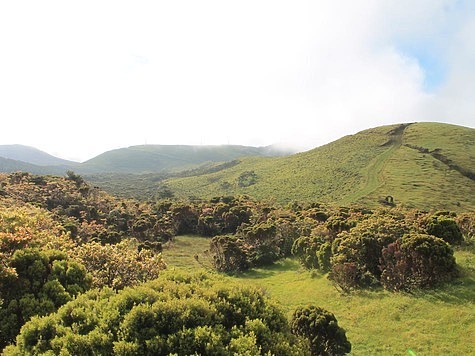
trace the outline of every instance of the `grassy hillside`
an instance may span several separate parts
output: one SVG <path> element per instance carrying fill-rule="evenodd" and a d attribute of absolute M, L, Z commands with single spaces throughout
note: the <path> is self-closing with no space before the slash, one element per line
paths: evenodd
<path fill-rule="evenodd" d="M 277 149 L 269 147 L 255 147 L 231 145 L 211 146 L 169 145 L 144 145 L 118 149 L 106 152 L 82 164 L 78 171 L 91 172 L 142 173 L 153 173 L 177 171 L 194 168 L 206 163 L 213 162 L 227 162 L 241 157 L 256 156 L 278 156 L 290 153 L 287 151 L 280 151 Z"/>
<path fill-rule="evenodd" d="M 346 204 L 356 203 L 371 206 L 381 205 L 387 196 L 392 196 L 396 204 L 423 209 L 475 210 L 475 129 L 436 123 L 415 123 L 411 124 L 384 126 L 363 131 L 310 151 L 287 157 L 275 158 L 243 158 L 240 163 L 228 169 L 206 175 L 168 180 L 166 183 L 177 196 L 186 197 L 208 197 L 220 195 L 248 194 L 261 199 L 268 199 L 283 203 L 291 201 L 319 201 Z M 242 181 L 242 174 L 254 176 L 253 182 Z"/>

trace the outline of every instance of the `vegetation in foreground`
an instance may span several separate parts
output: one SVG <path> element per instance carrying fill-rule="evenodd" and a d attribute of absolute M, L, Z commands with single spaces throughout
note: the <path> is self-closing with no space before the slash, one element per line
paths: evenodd
<path fill-rule="evenodd" d="M 473 338 L 475 334 L 475 314 L 474 310 L 475 290 L 475 256 L 472 245 L 455 248 L 454 254 L 460 273 L 457 279 L 433 289 L 393 292 L 387 291 L 380 287 L 354 290 L 347 294 L 342 294 L 328 278 L 328 273 L 303 268 L 296 258 L 287 258 L 279 261 L 270 266 L 255 268 L 231 277 L 238 281 L 262 289 L 266 294 L 279 303 L 290 319 L 294 310 L 298 307 L 312 304 L 326 309 L 334 313 L 352 345 L 351 355 L 402 355 L 411 350 L 418 355 L 467 355 L 472 352 Z M 170 270 L 190 269 L 195 270 L 201 266 L 193 257 L 198 254 L 204 268 L 211 268 L 204 252 L 209 246 L 209 239 L 195 236 L 178 236 L 172 244 L 162 250 Z"/>
<path fill-rule="evenodd" d="M 242 276 L 243 270 L 250 274 L 258 268 L 284 263 L 292 253 L 314 274 L 319 275 L 329 270 L 333 285 L 352 296 L 364 290 L 370 293 L 383 286 L 389 291 L 408 291 L 417 294 L 421 288 L 439 291 L 464 278 L 464 269 L 455 264 L 454 250 L 465 251 L 474 235 L 474 214 L 457 214 L 449 212 L 425 212 L 396 209 L 375 210 L 334 207 L 325 204 L 289 205 L 285 207 L 257 201 L 248 197 L 220 197 L 209 201 L 187 202 L 162 201 L 153 204 L 114 198 L 90 186 L 78 175 L 70 171 L 66 178 L 38 176 L 20 173 L 0 176 L 0 251 L 3 262 L 0 266 L 0 334 L 2 347 L 17 340 L 19 348 L 21 336 L 15 337 L 21 326 L 25 331 L 36 320 L 46 320 L 89 293 L 101 291 L 120 294 L 125 290 L 161 275 L 165 265 L 160 252 L 163 246 L 173 242 L 177 234 L 193 233 L 211 237 L 207 257 L 194 253 L 193 261 L 205 267 L 207 258 L 212 268 Z M 311 301 L 297 306 L 304 316 L 295 314 L 312 324 L 317 312 L 339 345 L 348 351 L 347 342 L 337 330 L 332 316 Z M 288 314 L 290 337 L 299 337 L 299 344 L 318 350 L 319 333 L 306 329 L 305 325 L 291 327 L 292 316 Z M 42 339 L 52 338 L 50 324 L 39 333 L 33 332 L 28 338 L 30 347 L 41 347 L 31 335 L 42 335 Z M 102 345 L 86 326 L 84 348 L 98 347 Z M 262 348 L 258 341 L 252 347 Z M 94 292 L 86 292 L 91 288 L 99 288 Z M 229 344 L 220 346 L 229 351 Z M 73 308 L 72 314 L 76 315 L 78 308 Z M 168 338 L 174 332 L 162 334 Z M 21 352 L 12 347 L 8 351 Z M 86 325 L 91 318 L 84 317 Z"/>

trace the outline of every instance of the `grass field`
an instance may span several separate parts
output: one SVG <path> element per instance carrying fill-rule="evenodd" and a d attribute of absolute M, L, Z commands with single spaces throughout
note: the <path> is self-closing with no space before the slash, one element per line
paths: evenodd
<path fill-rule="evenodd" d="M 412 294 L 402 293 L 391 293 L 380 289 L 355 292 L 349 295 L 341 295 L 332 285 L 325 275 L 303 270 L 294 259 L 285 259 L 268 268 L 255 269 L 247 273 L 234 277 L 245 283 L 255 285 L 265 290 L 268 295 L 279 303 L 289 316 L 296 306 L 311 303 L 327 309 L 335 314 L 341 326 L 345 328 L 353 348 L 352 355 L 409 355 L 411 350 L 418 355 L 474 355 L 475 345 L 475 256 L 473 252 L 464 249 L 456 251 L 457 261 L 461 269 L 461 277 L 455 282 L 433 291 L 423 291 Z M 209 260 L 204 253 L 208 246 L 209 239 L 191 236 L 180 236 L 171 244 L 164 248 L 163 256 L 169 267 L 191 269 L 205 268 L 210 265 Z M 198 261 L 193 257 L 199 255 Z"/>

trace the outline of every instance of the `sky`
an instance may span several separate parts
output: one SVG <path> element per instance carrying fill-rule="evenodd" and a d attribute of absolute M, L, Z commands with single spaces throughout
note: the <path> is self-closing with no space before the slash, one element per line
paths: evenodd
<path fill-rule="evenodd" d="M 262 1 L 258 0 L 88 1 L 18 1 L 0 1 L 0 144 L 20 144 L 32 146 L 62 158 L 83 161 L 109 150 L 141 144 L 185 144 L 189 145 L 232 144 L 259 146 L 279 144 L 306 149 L 313 148 L 368 128 L 396 123 L 431 121 L 475 127 L 475 0 L 314 0 Z"/>

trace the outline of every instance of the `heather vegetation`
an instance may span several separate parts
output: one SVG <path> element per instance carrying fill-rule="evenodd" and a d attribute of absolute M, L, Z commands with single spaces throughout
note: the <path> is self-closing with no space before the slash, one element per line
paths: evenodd
<path fill-rule="evenodd" d="M 473 284 L 471 272 L 459 264 L 455 254 L 463 253 L 467 262 L 473 255 L 475 217 L 473 212 L 426 211 L 390 206 L 371 209 L 359 206 L 342 207 L 327 203 L 289 203 L 284 205 L 243 195 L 190 200 L 165 199 L 144 201 L 114 197 L 91 185 L 80 175 L 70 171 L 64 177 L 46 176 L 18 173 L 0 175 L 0 344 L 6 354 L 170 354 L 343 354 L 355 349 L 350 341 L 356 330 L 347 335 L 337 320 L 339 313 L 308 301 L 291 303 L 291 310 L 275 305 L 264 290 L 252 286 L 246 276 L 298 261 L 302 270 L 322 276 L 342 298 L 364 291 L 386 293 L 417 293 L 446 288 L 456 282 Z M 204 272 L 192 273 L 181 271 L 172 256 L 167 260 L 167 251 L 179 245 L 183 234 L 193 252 L 188 263 Z M 250 169 L 239 176 L 241 186 L 252 187 L 260 177 Z"/>

